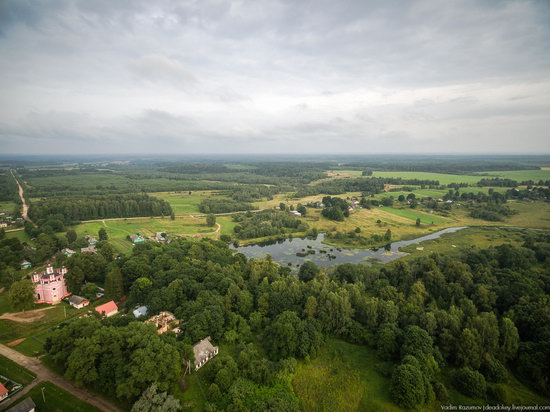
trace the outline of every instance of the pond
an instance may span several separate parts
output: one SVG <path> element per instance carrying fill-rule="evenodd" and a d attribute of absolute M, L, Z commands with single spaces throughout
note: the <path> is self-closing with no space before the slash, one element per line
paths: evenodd
<path fill-rule="evenodd" d="M 316 238 L 298 238 L 286 239 L 260 244 L 239 247 L 234 249 L 250 258 L 262 258 L 269 255 L 278 263 L 295 267 L 301 265 L 304 261 L 309 260 L 323 267 L 346 263 L 363 263 L 371 261 L 378 261 L 382 263 L 388 263 L 409 254 L 398 250 L 403 247 L 429 240 L 437 239 L 444 234 L 458 232 L 466 227 L 451 227 L 413 239 L 394 242 L 384 248 L 374 249 L 351 249 L 339 248 L 323 243 L 325 235 L 320 233 Z"/>

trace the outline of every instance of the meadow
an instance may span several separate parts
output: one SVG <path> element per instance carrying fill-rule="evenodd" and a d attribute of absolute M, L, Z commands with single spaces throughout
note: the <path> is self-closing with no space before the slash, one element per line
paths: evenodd
<path fill-rule="evenodd" d="M 7 358 L 1 355 L 0 356 L 0 374 L 14 381 L 23 385 L 26 385 L 33 381 L 36 377 L 36 375 L 30 371 Z"/>
<path fill-rule="evenodd" d="M 215 191 L 180 191 L 178 192 L 156 192 L 150 193 L 150 195 L 164 200 L 170 203 L 175 215 L 200 213 L 198 206 L 203 199 L 213 197 L 224 199 L 226 197 Z"/>

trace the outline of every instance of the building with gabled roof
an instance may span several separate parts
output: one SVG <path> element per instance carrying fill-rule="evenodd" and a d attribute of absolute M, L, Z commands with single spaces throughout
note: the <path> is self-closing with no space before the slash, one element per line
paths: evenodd
<path fill-rule="evenodd" d="M 118 313 L 118 308 L 115 302 L 111 300 L 111 301 L 108 302 L 104 304 L 97 306 L 95 309 L 96 312 L 103 316 L 110 317 Z"/>
<path fill-rule="evenodd" d="M 199 369 L 211 359 L 218 354 L 218 347 L 212 345 L 210 335 L 193 346 L 194 356 L 195 360 L 194 362 L 195 370 Z"/>

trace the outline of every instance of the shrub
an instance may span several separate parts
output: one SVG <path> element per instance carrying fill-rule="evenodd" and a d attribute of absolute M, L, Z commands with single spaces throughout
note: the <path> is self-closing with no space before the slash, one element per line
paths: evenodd
<path fill-rule="evenodd" d="M 482 374 L 467 367 L 455 370 L 452 377 L 453 379 L 453 384 L 459 391 L 468 396 L 481 398 L 485 396 L 486 390 L 486 383 L 485 379 Z"/>

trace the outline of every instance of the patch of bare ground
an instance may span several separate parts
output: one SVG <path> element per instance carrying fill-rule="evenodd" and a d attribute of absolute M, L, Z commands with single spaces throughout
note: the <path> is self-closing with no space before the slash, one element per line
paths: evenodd
<path fill-rule="evenodd" d="M 45 308 L 27 311 L 14 313 L 5 313 L 0 316 L 0 319 L 9 320 L 21 323 L 31 323 L 41 319 L 45 316 L 44 311 L 54 308 L 52 307 Z"/>

